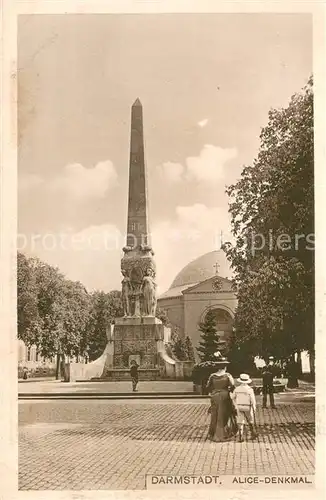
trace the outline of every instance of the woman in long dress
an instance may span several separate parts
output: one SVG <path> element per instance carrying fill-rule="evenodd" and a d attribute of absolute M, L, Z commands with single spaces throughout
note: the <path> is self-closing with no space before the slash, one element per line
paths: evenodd
<path fill-rule="evenodd" d="M 232 420 L 234 410 L 230 394 L 234 389 L 234 379 L 230 374 L 226 372 L 226 368 L 229 363 L 224 357 L 218 363 L 218 369 L 208 378 L 207 387 L 211 397 L 211 418 L 208 435 L 211 440 L 218 442 L 223 441 L 231 437 L 236 431 L 229 425 Z"/>
<path fill-rule="evenodd" d="M 150 315 L 151 316 L 155 316 L 156 302 L 156 285 L 154 279 L 154 274 L 152 269 L 147 269 L 144 277 L 142 282 L 143 304 L 143 312 L 146 316 Z"/>

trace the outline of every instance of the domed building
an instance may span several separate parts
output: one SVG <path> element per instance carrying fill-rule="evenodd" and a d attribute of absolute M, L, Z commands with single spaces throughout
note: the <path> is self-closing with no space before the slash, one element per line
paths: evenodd
<path fill-rule="evenodd" d="M 192 261 L 181 270 L 175 278 L 169 289 L 158 298 L 158 307 L 165 310 L 172 325 L 177 326 L 183 336 L 189 336 L 195 348 L 197 347 L 200 339 L 199 323 L 204 321 L 205 317 L 210 310 L 214 311 L 218 333 L 221 339 L 227 341 L 232 332 L 235 309 L 237 304 L 236 296 L 232 288 L 231 278 L 232 272 L 225 254 L 222 250 L 216 250 L 203 255 Z"/>

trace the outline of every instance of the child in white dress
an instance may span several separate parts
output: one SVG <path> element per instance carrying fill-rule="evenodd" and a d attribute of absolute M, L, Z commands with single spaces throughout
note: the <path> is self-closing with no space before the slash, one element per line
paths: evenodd
<path fill-rule="evenodd" d="M 254 429 L 254 425 L 256 409 L 256 400 L 255 395 L 253 389 L 248 385 L 252 382 L 248 374 L 241 374 L 237 381 L 241 384 L 237 387 L 236 387 L 232 395 L 233 400 L 237 411 L 237 420 L 239 432 L 239 442 L 243 441 L 243 435 L 244 425 L 248 423 L 251 434 L 251 438 L 254 439 L 258 436 L 257 435 Z"/>

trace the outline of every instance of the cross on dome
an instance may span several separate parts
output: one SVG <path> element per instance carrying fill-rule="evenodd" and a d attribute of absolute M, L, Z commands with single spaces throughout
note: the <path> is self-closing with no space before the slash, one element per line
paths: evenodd
<path fill-rule="evenodd" d="M 217 261 L 213 267 L 215 268 L 215 274 L 218 275 L 219 273 L 219 269 L 220 265 L 218 263 Z"/>

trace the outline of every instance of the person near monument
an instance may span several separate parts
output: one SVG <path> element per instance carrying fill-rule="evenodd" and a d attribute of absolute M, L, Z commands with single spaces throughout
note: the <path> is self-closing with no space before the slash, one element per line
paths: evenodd
<path fill-rule="evenodd" d="M 145 275 L 142 281 L 143 307 L 143 314 L 147 316 L 154 316 L 156 307 L 156 285 L 154 279 L 154 273 L 152 269 L 148 268 L 145 273 Z"/>
<path fill-rule="evenodd" d="M 234 390 L 234 382 L 233 378 L 226 370 L 226 368 L 229 363 L 226 358 L 225 358 L 220 355 L 215 363 L 218 366 L 216 372 L 212 373 L 209 378 L 207 384 L 207 389 L 210 395 L 211 400 L 210 423 L 208 435 L 211 440 L 217 442 L 225 441 L 233 436 L 236 430 L 229 425 L 232 421 L 233 413 L 233 404 L 229 393 Z"/>
<path fill-rule="evenodd" d="M 274 389 L 273 384 L 275 373 L 274 361 L 274 357 L 270 355 L 268 364 L 264 367 L 262 371 L 263 391 L 263 408 L 267 408 L 267 396 L 269 395 L 270 404 L 271 408 L 275 409 L 274 393 Z"/>
<path fill-rule="evenodd" d="M 132 381 L 132 391 L 135 392 L 138 384 L 138 367 L 139 367 L 136 361 L 134 360 L 131 361 L 130 373 Z"/>
<path fill-rule="evenodd" d="M 25 367 L 23 369 L 23 380 L 27 380 L 28 376 L 28 369 L 29 368 Z"/>
<path fill-rule="evenodd" d="M 252 381 L 248 374 L 241 374 L 237 380 L 240 384 L 234 391 L 232 396 L 237 412 L 237 420 L 239 432 L 239 441 L 242 442 L 243 440 L 243 435 L 244 425 L 248 423 L 251 434 L 251 439 L 255 439 L 257 435 L 254 429 L 254 425 L 256 409 L 256 401 L 253 389 L 249 385 Z"/>

